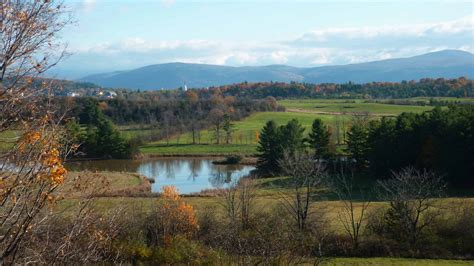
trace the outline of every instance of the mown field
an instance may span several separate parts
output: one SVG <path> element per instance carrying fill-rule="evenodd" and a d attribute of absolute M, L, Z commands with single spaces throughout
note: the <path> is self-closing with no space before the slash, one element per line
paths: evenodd
<path fill-rule="evenodd" d="M 367 113 L 372 119 L 378 119 L 382 116 L 395 116 L 404 112 L 414 112 L 418 113 L 431 110 L 433 106 L 423 106 L 401 105 L 374 103 L 367 103 L 362 100 L 339 100 L 313 99 L 309 100 L 282 100 L 278 102 L 288 110 L 285 112 L 270 112 L 256 113 L 240 121 L 234 122 L 234 130 L 231 144 L 216 144 L 211 130 L 201 130 L 198 144 L 192 144 L 192 136 L 189 132 L 174 136 L 169 139 L 145 144 L 140 149 L 143 154 L 166 155 L 225 155 L 238 153 L 244 155 L 252 155 L 256 153 L 257 134 L 268 120 L 275 120 L 279 125 L 287 123 L 290 120 L 296 118 L 306 129 L 306 134 L 309 133 L 312 123 L 315 118 L 320 118 L 325 123 L 333 128 L 337 128 L 336 123 L 338 123 L 341 131 L 350 124 L 351 117 L 355 114 L 363 114 Z M 139 134 L 147 134 L 143 129 Z M 124 131 L 126 135 L 134 131 Z M 341 140 L 344 133 L 340 132 Z M 332 137 L 336 137 L 334 133 Z"/>
<path fill-rule="evenodd" d="M 231 144 L 215 144 L 212 130 L 202 130 L 200 133 L 200 144 L 192 144 L 192 137 L 191 133 L 185 133 L 178 136 L 174 136 L 168 141 L 164 140 L 156 142 L 149 143 L 141 147 L 140 151 L 146 154 L 177 155 L 223 155 L 239 153 L 246 155 L 251 155 L 256 152 L 257 136 L 259 132 L 266 122 L 270 120 L 274 120 L 279 124 L 284 124 L 296 117 L 309 133 L 312 122 L 316 117 L 321 118 L 326 124 L 333 124 L 335 117 L 334 115 L 319 115 L 303 113 L 285 112 L 263 112 L 261 113 L 256 113 L 248 117 L 241 121 L 234 122 L 234 130 Z M 341 119 L 349 120 L 349 116 L 341 116 Z"/>
<path fill-rule="evenodd" d="M 400 105 L 377 103 L 370 103 L 360 99 L 351 100 L 333 99 L 335 100 L 321 99 L 310 99 L 304 100 L 282 100 L 277 102 L 290 110 L 297 111 L 298 109 L 302 110 L 311 111 L 317 113 L 362 113 L 366 112 L 371 115 L 384 116 L 382 115 L 390 116 L 397 115 L 404 112 L 421 112 L 430 110 L 434 107 L 428 106 Z"/>

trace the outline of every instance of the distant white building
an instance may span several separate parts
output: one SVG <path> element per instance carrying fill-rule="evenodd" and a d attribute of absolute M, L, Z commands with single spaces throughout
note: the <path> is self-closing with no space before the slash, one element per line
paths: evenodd
<path fill-rule="evenodd" d="M 107 98 L 112 99 L 116 97 L 117 95 L 117 93 L 113 91 L 106 91 L 104 96 Z"/>
<path fill-rule="evenodd" d="M 181 90 L 185 92 L 188 90 L 187 85 L 185 82 L 183 87 L 181 87 Z"/>
<path fill-rule="evenodd" d="M 77 97 L 81 96 L 81 94 L 77 92 L 69 92 L 68 91 L 67 96 L 72 97 Z"/>

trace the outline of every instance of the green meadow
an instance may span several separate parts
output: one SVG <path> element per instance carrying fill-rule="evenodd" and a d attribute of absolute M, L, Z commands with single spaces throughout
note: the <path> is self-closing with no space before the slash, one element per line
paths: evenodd
<path fill-rule="evenodd" d="M 12 148 L 16 140 L 21 136 L 21 132 L 19 131 L 14 130 L 10 130 L 8 131 L 0 132 L 0 152 L 4 151 L 8 151 L 11 147 Z"/>
<path fill-rule="evenodd" d="M 374 119 L 378 119 L 382 116 L 395 116 L 404 112 L 414 112 L 418 113 L 431 110 L 433 106 L 400 105 L 377 103 L 368 103 L 363 100 L 356 100 L 308 99 L 310 100 L 282 100 L 277 102 L 286 108 L 286 112 L 264 112 L 256 113 L 240 121 L 234 121 L 234 125 L 231 144 L 226 144 L 222 139 L 220 144 L 216 144 L 213 131 L 208 129 L 201 130 L 196 139 L 196 144 L 192 144 L 192 134 L 189 132 L 173 136 L 169 139 L 148 143 L 139 148 L 143 154 L 166 155 L 226 155 L 233 154 L 252 155 L 256 153 L 256 148 L 258 133 L 267 121 L 273 120 L 282 125 L 295 118 L 306 128 L 306 135 L 309 131 L 314 119 L 318 118 L 331 127 L 336 128 L 336 123 L 339 123 L 341 136 L 343 135 L 342 127 L 348 127 L 352 116 L 359 113 L 369 115 Z M 136 131 L 136 135 L 137 134 L 147 134 L 151 132 L 147 130 Z M 135 131 L 121 131 L 130 136 Z"/>
<path fill-rule="evenodd" d="M 174 136 L 167 141 L 163 140 L 156 142 L 148 143 L 139 149 L 145 154 L 174 155 L 221 155 L 236 154 L 251 155 L 256 152 L 257 139 L 259 132 L 266 122 L 270 120 L 274 120 L 280 125 L 285 124 L 292 119 L 296 118 L 307 129 L 305 133 L 308 133 L 314 119 L 319 118 L 329 125 L 333 125 L 336 118 L 336 115 L 326 115 L 306 113 L 290 112 L 263 112 L 256 113 L 240 121 L 234 122 L 234 130 L 231 144 L 225 144 L 225 140 L 221 140 L 221 144 L 216 144 L 212 130 L 200 130 L 200 140 L 199 144 L 192 144 L 192 135 L 189 131 L 178 136 Z M 349 121 L 350 115 L 339 116 L 346 121 Z"/>
<path fill-rule="evenodd" d="M 358 99 L 352 100 L 336 99 L 332 100 L 322 99 L 302 99 L 300 100 L 284 100 L 278 101 L 278 103 L 290 110 L 296 111 L 299 109 L 315 112 L 328 113 L 367 113 L 373 115 L 384 115 L 391 116 L 400 114 L 404 112 L 421 112 L 430 110 L 434 107 L 428 106 L 402 105 L 366 102 L 366 100 Z"/>

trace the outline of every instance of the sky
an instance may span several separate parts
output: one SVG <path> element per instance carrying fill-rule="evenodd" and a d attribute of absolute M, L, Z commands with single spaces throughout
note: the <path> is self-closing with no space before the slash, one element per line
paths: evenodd
<path fill-rule="evenodd" d="M 418 1 L 414 0 L 384 1 L 353 1 L 291 0 L 281 1 L 259 0 L 203 0 L 199 1 L 179 0 L 63 0 L 72 12 L 74 23 L 63 31 L 60 40 L 68 44 L 69 56 L 58 65 L 54 74 L 60 77 L 74 79 L 91 74 L 132 69 L 153 64 L 175 62 L 198 63 L 237 66 L 282 64 L 301 67 L 357 63 L 385 59 L 412 56 L 445 49 L 456 49 L 474 52 L 474 1 Z"/>

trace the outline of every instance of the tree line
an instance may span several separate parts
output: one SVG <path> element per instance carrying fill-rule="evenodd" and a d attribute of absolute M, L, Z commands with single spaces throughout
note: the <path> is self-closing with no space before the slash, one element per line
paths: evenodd
<path fill-rule="evenodd" d="M 315 84 L 291 82 L 292 83 L 274 82 L 268 82 L 250 83 L 246 82 L 235 84 L 209 88 L 209 90 L 219 89 L 225 95 L 229 95 L 242 97 L 263 98 L 270 96 L 278 98 L 346 98 L 344 99 L 357 98 L 367 99 L 374 98 L 398 98 L 421 97 L 474 97 L 474 90 L 473 81 L 463 77 L 455 79 L 449 79 L 439 78 L 435 79 L 427 78 L 421 79 L 417 81 L 387 82 L 374 82 L 359 84 L 350 82 L 341 84 L 329 83 Z"/>
<path fill-rule="evenodd" d="M 100 99 L 89 97 L 58 97 L 54 99 L 54 104 L 61 113 L 66 113 L 71 122 L 67 124 L 72 139 L 81 144 L 78 154 L 92 158 L 129 158 L 137 150 L 137 146 L 146 141 L 166 140 L 167 144 L 173 135 L 179 135 L 185 132 L 190 132 L 193 144 L 201 143 L 201 130 L 208 129 L 212 132 L 212 138 L 218 144 L 224 143 L 228 144 L 232 141 L 234 132 L 233 121 L 242 119 L 254 112 L 271 111 L 281 110 L 272 96 L 262 100 L 239 99 L 232 96 L 224 96 L 216 91 L 210 95 L 202 94 L 192 91 L 187 92 L 171 92 L 160 97 L 149 97 L 148 93 L 139 94 L 129 98 L 122 97 L 117 99 Z M 129 140 L 124 139 L 114 124 L 121 125 L 139 125 L 148 127 L 155 130 L 153 134 L 136 136 Z M 85 133 L 81 131 L 81 127 L 86 127 Z"/>
<path fill-rule="evenodd" d="M 266 175 L 279 174 L 278 160 L 282 159 L 285 152 L 293 153 L 297 151 L 312 150 L 316 158 L 331 161 L 345 159 L 346 164 L 351 164 L 357 171 L 367 173 L 377 179 L 382 179 L 390 175 L 392 171 L 397 171 L 409 165 L 421 169 L 429 169 L 445 176 L 446 180 L 453 186 L 473 186 L 474 160 L 474 107 L 470 105 L 457 106 L 453 105 L 443 109 L 438 107 L 430 111 L 419 114 L 411 113 L 403 113 L 395 118 L 385 117 L 379 120 L 372 120 L 365 116 L 357 116 L 353 118 L 346 134 L 346 146 L 343 153 L 336 158 L 335 149 L 330 137 L 333 132 L 319 119 L 315 119 L 308 137 L 304 136 L 304 129 L 296 119 L 292 120 L 283 126 L 278 126 L 274 121 L 270 121 L 262 128 L 258 145 L 259 158 L 257 168 L 261 174 Z"/>

